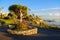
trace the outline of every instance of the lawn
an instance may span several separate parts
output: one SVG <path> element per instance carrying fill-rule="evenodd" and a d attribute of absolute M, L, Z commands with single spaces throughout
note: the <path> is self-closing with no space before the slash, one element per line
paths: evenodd
<path fill-rule="evenodd" d="M 5 24 L 14 24 L 14 20 L 10 19 L 6 20 L 4 19 L 0 19 L 1 20 L 5 22 Z"/>

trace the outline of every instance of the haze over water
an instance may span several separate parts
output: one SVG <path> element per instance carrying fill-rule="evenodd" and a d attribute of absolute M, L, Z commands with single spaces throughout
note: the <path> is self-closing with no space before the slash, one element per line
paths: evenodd
<path fill-rule="evenodd" d="M 42 16 L 40 17 L 44 20 L 47 20 L 45 21 L 51 24 L 56 25 L 60 28 L 60 16 L 55 16 L 57 15 L 53 16 L 55 15 L 44 15 L 46 16 Z M 48 20 L 52 21 L 50 22 L 46 21 Z"/>

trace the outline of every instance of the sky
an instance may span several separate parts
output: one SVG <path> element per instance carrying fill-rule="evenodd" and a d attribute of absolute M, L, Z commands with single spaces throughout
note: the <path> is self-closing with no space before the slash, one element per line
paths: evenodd
<path fill-rule="evenodd" d="M 59 10 L 60 11 L 60 0 L 0 0 L 0 9 L 1 7 L 4 7 L 3 12 L 8 12 L 8 9 L 10 5 L 12 5 L 12 4 L 21 4 L 24 5 L 31 9 L 31 13 L 35 13 L 36 15 L 46 15 L 46 14 L 50 14 L 50 15 L 53 13 L 54 14 L 54 13 L 58 15 L 58 14 L 60 14 Z M 57 10 L 57 11 L 56 10 Z M 56 12 L 55 12 L 56 11 Z M 51 14 L 50 13 L 51 13 Z"/>

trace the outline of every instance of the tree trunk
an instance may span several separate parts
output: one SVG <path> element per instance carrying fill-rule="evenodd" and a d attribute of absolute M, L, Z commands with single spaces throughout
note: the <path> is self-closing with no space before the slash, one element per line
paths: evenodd
<path fill-rule="evenodd" d="M 20 24 L 22 21 L 22 11 L 20 9 Z"/>

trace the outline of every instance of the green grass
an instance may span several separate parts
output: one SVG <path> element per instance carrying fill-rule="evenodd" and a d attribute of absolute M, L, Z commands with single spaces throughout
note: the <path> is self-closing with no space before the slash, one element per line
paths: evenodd
<path fill-rule="evenodd" d="M 14 20 L 10 19 L 6 20 L 2 19 L 0 19 L 1 20 L 5 22 L 5 24 L 14 24 Z"/>

